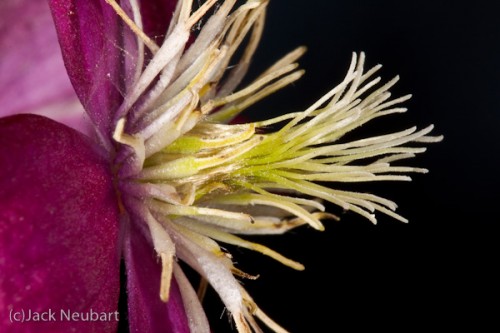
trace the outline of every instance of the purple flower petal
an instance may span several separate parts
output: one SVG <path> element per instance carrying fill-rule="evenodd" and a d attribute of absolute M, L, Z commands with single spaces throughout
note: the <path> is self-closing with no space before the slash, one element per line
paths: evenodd
<path fill-rule="evenodd" d="M 0 117 L 20 113 L 36 113 L 45 115 L 79 130 L 90 133 L 90 122 L 84 116 L 84 111 L 70 83 L 62 60 L 55 30 L 48 5 L 45 0 L 2 0 L 0 4 L 0 51 L 1 55 L 0 68 Z"/>
<path fill-rule="evenodd" d="M 152 247 L 142 235 L 141 232 L 133 222 L 125 234 L 125 259 L 127 274 L 128 303 L 130 331 L 131 333 L 140 332 L 164 332 L 189 333 L 189 328 L 187 319 L 179 288 L 174 278 L 172 281 L 169 300 L 166 304 L 161 301 L 159 296 L 160 286 L 161 266 Z"/>
<path fill-rule="evenodd" d="M 111 174 L 107 162 L 86 137 L 74 130 L 47 118 L 34 115 L 18 115 L 0 119 L 0 314 L 0 332 L 115 332 L 117 325 L 115 314 L 118 305 L 119 279 L 118 211 Z M 11 322 L 20 310 L 27 315 L 29 310 L 39 312 L 53 311 L 53 317 L 46 317 L 43 322 Z M 99 319 L 90 321 L 66 320 L 62 316 L 61 310 L 80 317 L 99 313 Z M 109 314 L 108 319 L 101 317 L 102 313 Z"/>
<path fill-rule="evenodd" d="M 62 51 L 64 61 L 71 81 L 80 100 L 91 119 L 104 136 L 109 137 L 112 130 L 113 114 L 120 104 L 122 99 L 120 91 L 125 77 L 120 71 L 121 56 L 120 47 L 122 37 L 119 32 L 119 19 L 111 7 L 102 0 L 49 0 Z"/>

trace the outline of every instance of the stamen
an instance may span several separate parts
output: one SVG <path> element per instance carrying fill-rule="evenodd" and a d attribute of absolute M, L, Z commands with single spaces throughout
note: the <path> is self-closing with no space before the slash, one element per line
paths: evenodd
<path fill-rule="evenodd" d="M 262 37 L 265 17 L 265 11 L 267 6 L 267 2 L 248 2 L 236 10 L 229 19 L 231 26 L 224 43 L 229 46 L 228 57 L 227 61 L 223 65 L 224 69 L 229 68 L 229 60 L 236 52 L 244 40 L 249 30 L 252 29 L 252 32 L 248 39 L 249 39 L 241 57 L 239 61 L 228 74 L 226 79 L 218 91 L 212 90 L 208 97 L 213 97 L 214 93 L 219 98 L 227 95 L 233 92 L 241 82 L 248 70 L 252 58 Z M 221 71 L 215 79 L 220 80 L 225 73 Z"/>
<path fill-rule="evenodd" d="M 207 0 L 195 13 L 191 15 L 191 17 L 187 20 L 186 25 L 189 29 L 190 28 L 199 21 L 214 4 L 217 3 L 217 0 Z"/>
<path fill-rule="evenodd" d="M 146 140 L 150 138 L 157 133 L 161 127 L 167 124 L 180 114 L 188 105 L 192 105 L 193 98 L 197 98 L 197 94 L 192 91 L 188 90 L 184 90 L 181 94 L 178 95 L 171 101 L 156 112 L 148 114 L 148 118 L 157 118 L 152 120 L 146 120 L 148 124 L 143 127 L 138 134 L 140 136 Z"/>
<path fill-rule="evenodd" d="M 232 212 L 223 210 L 203 207 L 174 205 L 166 203 L 152 202 L 150 207 L 159 213 L 163 214 L 168 215 L 191 216 L 201 220 L 208 219 L 208 220 L 215 219 L 223 219 L 234 220 L 242 222 L 249 224 L 252 222 L 252 218 L 248 214 Z"/>
<path fill-rule="evenodd" d="M 260 195 L 249 193 L 237 194 L 224 196 L 224 198 L 217 198 L 213 199 L 213 202 L 241 205 L 263 205 L 275 207 L 289 212 L 295 216 L 299 217 L 314 228 L 318 230 L 324 230 L 324 228 L 320 221 L 318 220 L 306 210 L 293 202 L 294 201 L 284 197 L 278 198 L 272 196 Z"/>
<path fill-rule="evenodd" d="M 182 73 L 187 67 L 189 67 L 198 56 L 203 53 L 216 38 L 223 29 L 228 13 L 235 4 L 236 0 L 226 0 L 218 9 L 216 13 L 210 17 L 199 34 L 194 42 L 185 53 L 178 66 L 178 71 Z M 205 13 L 218 1 L 214 0 L 210 0 L 203 4 L 190 18 L 185 24 L 188 29 L 196 23 L 201 17 L 200 15 Z"/>
<path fill-rule="evenodd" d="M 157 52 L 159 48 L 154 41 L 149 38 L 142 30 L 141 28 L 137 26 L 133 20 L 131 20 L 125 12 L 115 0 L 105 0 L 114 10 L 117 14 L 142 41 L 149 48 L 153 54 Z"/>
<path fill-rule="evenodd" d="M 201 333 L 210 332 L 210 328 L 205 312 L 192 287 L 190 282 L 184 274 L 180 266 L 174 261 L 174 267 L 173 272 L 177 283 L 179 287 L 186 314 L 188 318 L 188 324 L 191 332 L 199 332 Z"/>
<path fill-rule="evenodd" d="M 212 110 L 220 106 L 225 105 L 252 94 L 259 90 L 263 87 L 267 85 L 272 81 L 281 76 L 297 68 L 299 66 L 296 64 L 291 64 L 267 75 L 256 81 L 247 87 L 233 94 L 224 97 L 219 99 L 212 100 L 208 102 L 203 106 L 202 111 L 204 113 L 208 113 Z"/>
<path fill-rule="evenodd" d="M 171 281 L 172 272 L 173 268 L 172 265 L 173 261 L 173 257 L 169 256 L 164 253 L 160 253 L 160 255 L 162 266 L 161 278 L 160 293 L 160 298 L 163 302 L 167 302 L 169 298 Z"/>
<path fill-rule="evenodd" d="M 242 292 L 242 288 L 233 276 L 229 268 L 225 266 L 223 259 L 216 256 L 202 249 L 186 235 L 191 234 L 179 225 L 169 224 L 167 226 L 169 231 L 176 239 L 179 245 L 179 249 L 178 253 L 181 259 L 186 262 L 208 280 L 211 285 L 217 292 L 236 322 L 239 332 L 250 332 L 248 327 L 242 314 L 243 301 Z"/>
<path fill-rule="evenodd" d="M 147 212 L 146 220 L 151 234 L 154 247 L 161 260 L 162 267 L 160 287 L 160 298 L 163 302 L 167 302 L 169 298 L 171 280 L 173 269 L 173 259 L 176 253 L 175 246 L 168 233 L 154 217 L 151 213 Z"/>
<path fill-rule="evenodd" d="M 250 327 L 249 327 L 244 315 L 240 311 L 236 311 L 238 312 L 232 313 L 233 318 L 235 321 L 236 327 L 239 333 L 251 333 L 251 331 Z"/>
<path fill-rule="evenodd" d="M 245 248 L 259 252 L 274 259 L 287 266 L 297 270 L 304 270 L 305 268 L 303 265 L 295 261 L 291 260 L 263 245 L 247 241 L 243 239 L 228 233 L 220 231 L 215 228 L 198 223 L 190 221 L 186 224 L 186 226 L 197 232 L 205 235 L 211 238 L 221 242 Z"/>
<path fill-rule="evenodd" d="M 139 134 L 148 138 L 146 141 L 146 157 L 149 157 L 162 150 L 165 146 L 174 141 L 195 126 L 201 116 L 201 113 L 193 111 L 196 105 L 198 100 L 195 96 L 191 97 L 187 94 L 184 100 L 175 105 L 166 112 L 156 121 Z M 168 118 L 178 116 L 178 119 L 174 121 L 167 120 Z M 158 128 L 158 131 L 153 131 Z M 187 106 L 183 104 L 188 103 Z"/>
<path fill-rule="evenodd" d="M 289 333 L 289 331 L 288 331 L 279 325 L 274 321 L 258 307 L 256 307 L 254 312 L 252 313 L 260 320 L 269 328 L 274 332 L 279 333 Z"/>
<path fill-rule="evenodd" d="M 144 64 L 144 56 L 145 58 L 144 49 L 144 43 L 141 37 L 137 36 L 137 59 L 135 73 L 133 83 L 135 84 L 138 80 L 142 71 Z M 139 6 L 137 0 L 129 0 L 132 11 L 133 17 L 133 21 L 137 24 L 138 29 L 142 31 L 143 26 L 142 25 L 142 18 Z"/>
<path fill-rule="evenodd" d="M 167 39 L 172 32 L 175 27 L 175 26 L 179 24 L 179 22 L 185 22 L 187 21 L 192 10 L 193 0 L 186 0 L 182 1 L 178 1 L 176 7 L 173 17 L 170 23 L 166 36 Z"/>
<path fill-rule="evenodd" d="M 139 137 L 131 135 L 124 133 L 125 123 L 125 119 L 121 117 L 118 121 L 113 134 L 113 139 L 117 142 L 132 147 L 134 152 L 135 168 L 137 170 L 141 170 L 145 160 L 145 150 L 144 141 Z"/>
<path fill-rule="evenodd" d="M 175 72 L 173 76 L 174 81 L 169 84 L 155 101 L 152 100 L 151 109 L 155 110 L 161 107 L 168 102 L 173 99 L 176 95 L 180 94 L 199 73 L 203 68 L 205 68 L 208 61 L 213 58 L 213 55 L 217 48 L 217 44 L 215 43 L 211 45 L 202 53 L 199 56 L 188 68 L 178 75 Z M 176 62 L 176 71 L 178 65 Z"/>
<path fill-rule="evenodd" d="M 271 84 L 269 84 L 259 91 L 254 94 L 250 95 L 250 97 L 235 105 L 231 105 L 221 110 L 216 113 L 212 117 L 208 118 L 213 121 L 225 121 L 232 118 L 247 108 L 266 97 L 301 78 L 306 71 L 300 70 L 294 72 Z"/>
<path fill-rule="evenodd" d="M 207 280 L 201 276 L 197 291 L 197 296 L 200 301 L 202 301 L 204 298 L 205 297 L 208 286 L 209 285 Z"/>
<path fill-rule="evenodd" d="M 222 148 L 238 144 L 251 138 L 255 133 L 255 125 L 251 122 L 250 124 L 240 125 L 227 125 L 226 133 L 222 132 L 220 133 L 207 133 L 207 135 L 200 136 L 190 135 L 185 135 L 164 149 L 163 151 L 169 153 L 176 153 L 191 154 L 207 149 L 213 149 Z"/>
<path fill-rule="evenodd" d="M 184 48 L 189 37 L 189 30 L 187 30 L 181 26 L 177 26 L 167 40 L 163 44 L 153 57 L 130 93 L 126 95 L 122 104 L 117 112 L 116 116 L 119 118 L 125 116 L 132 106 L 156 77 L 179 52 Z"/>
<path fill-rule="evenodd" d="M 307 49 L 305 46 L 301 46 L 287 54 L 274 64 L 262 73 L 261 72 L 260 76 L 256 79 L 259 80 L 263 77 L 266 76 L 271 73 L 277 71 L 281 68 L 285 67 L 295 62 L 300 58 L 306 53 Z"/>
<path fill-rule="evenodd" d="M 288 333 L 288 331 L 283 328 L 275 322 L 262 311 L 253 300 L 246 290 L 243 290 L 243 296 L 245 303 L 247 307 L 251 313 L 253 315 L 260 319 L 264 324 L 272 330 L 277 333 Z"/>
<path fill-rule="evenodd" d="M 144 101 L 139 105 L 137 107 L 132 116 L 132 120 L 135 122 L 143 117 L 145 113 L 152 108 L 154 109 L 154 105 L 160 96 L 162 95 L 169 85 L 174 77 L 176 67 L 181 57 L 182 53 L 181 51 L 175 55 L 169 63 L 162 69 L 160 73 L 157 81 L 153 88 L 146 93 L 148 94 L 144 97 Z M 138 79 L 133 82 L 137 83 Z"/>

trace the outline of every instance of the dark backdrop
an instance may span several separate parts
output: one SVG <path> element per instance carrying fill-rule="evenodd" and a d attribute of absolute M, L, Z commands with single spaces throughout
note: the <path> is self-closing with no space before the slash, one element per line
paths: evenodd
<path fill-rule="evenodd" d="M 342 332 L 363 329 L 408 331 L 413 329 L 450 331 L 458 327 L 473 332 L 485 331 L 479 326 L 497 327 L 498 313 L 492 305 L 498 303 L 498 274 L 494 272 L 498 263 L 498 214 L 500 179 L 498 175 L 500 107 L 499 91 L 500 85 L 500 25 L 494 1 L 461 2 L 440 0 L 436 1 L 344 0 L 327 1 L 271 0 L 265 35 L 252 69 L 253 75 L 298 45 L 308 45 L 309 51 L 300 63 L 307 72 L 302 80 L 251 109 L 251 117 L 262 117 L 306 107 L 343 78 L 353 51 L 366 51 L 368 66 L 383 63 L 382 76 L 387 80 L 400 73 L 401 81 L 393 91 L 398 95 L 412 93 L 414 97 L 407 104 L 409 113 L 377 122 L 370 130 L 383 132 L 417 125 L 421 127 L 435 123 L 435 133 L 445 135 L 445 141 L 430 146 L 428 152 L 411 161 L 412 165 L 430 168 L 428 175 L 415 175 L 412 183 L 368 184 L 365 188 L 394 200 L 399 204 L 398 212 L 411 220 L 408 225 L 380 215 L 377 227 L 351 213 L 343 214 L 341 222 L 325 222 L 327 231 L 320 233 L 303 227 L 284 237 L 258 239 L 306 265 L 305 272 L 295 272 L 265 257 L 249 254 L 246 250 L 231 249 L 240 268 L 252 274 L 260 274 L 259 280 L 245 282 L 255 299 L 268 314 L 292 332 Z M 222 315 L 222 320 L 214 326 L 214 332 L 229 332 L 227 316 Z M 222 313 L 222 304 L 209 301 L 212 319 Z"/>

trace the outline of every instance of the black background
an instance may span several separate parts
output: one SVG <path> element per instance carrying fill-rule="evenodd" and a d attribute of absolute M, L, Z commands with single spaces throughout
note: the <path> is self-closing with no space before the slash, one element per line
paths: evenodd
<path fill-rule="evenodd" d="M 366 51 L 368 68 L 379 63 L 384 65 L 380 75 L 387 80 L 399 73 L 401 80 L 393 91 L 398 96 L 412 92 L 413 98 L 407 103 L 408 113 L 377 121 L 371 126 L 359 130 L 360 136 L 403 129 L 416 125 L 421 128 L 432 123 L 436 125 L 435 133 L 445 135 L 445 141 L 430 146 L 428 152 L 412 160 L 409 164 L 431 169 L 428 175 L 415 175 L 411 183 L 368 184 L 362 188 L 396 201 L 399 205 L 398 212 L 411 220 L 406 225 L 379 214 L 377 227 L 352 213 L 343 214 L 341 222 L 326 221 L 326 231 L 321 233 L 303 227 L 285 236 L 257 239 L 306 265 L 305 272 L 296 272 L 265 257 L 251 254 L 245 250 L 230 248 L 240 269 L 261 276 L 258 280 L 244 282 L 258 304 L 274 319 L 292 332 L 343 332 L 364 329 L 406 332 L 412 329 L 450 331 L 459 327 L 472 332 L 491 331 L 497 326 L 498 284 L 498 235 L 497 231 L 500 179 L 498 174 L 500 107 L 500 25 L 494 1 L 457 2 L 453 1 L 359 1 L 345 0 L 325 1 L 273 0 L 270 4 L 265 35 L 252 68 L 252 76 L 298 45 L 308 45 L 308 52 L 300 63 L 307 73 L 302 80 L 251 109 L 250 117 L 268 117 L 270 113 L 280 113 L 304 109 L 341 80 L 349 64 L 352 52 Z M 230 332 L 228 320 L 214 294 L 208 293 L 208 305 L 214 332 Z"/>

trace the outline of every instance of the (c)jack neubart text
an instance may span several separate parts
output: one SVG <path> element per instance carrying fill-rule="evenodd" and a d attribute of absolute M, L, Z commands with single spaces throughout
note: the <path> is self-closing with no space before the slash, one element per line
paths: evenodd
<path fill-rule="evenodd" d="M 49 322 L 66 321 L 99 322 L 119 321 L 119 312 L 117 311 L 106 312 L 100 311 L 96 311 L 92 309 L 84 311 L 74 311 L 70 309 L 57 309 L 59 310 L 50 309 L 42 311 L 37 311 L 30 309 L 11 309 L 9 314 L 10 322 Z"/>

